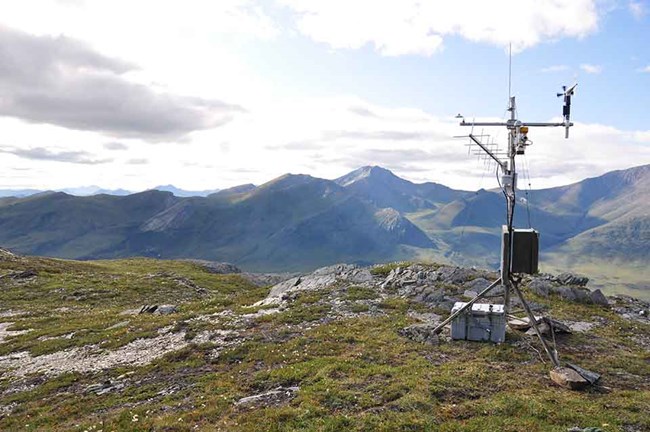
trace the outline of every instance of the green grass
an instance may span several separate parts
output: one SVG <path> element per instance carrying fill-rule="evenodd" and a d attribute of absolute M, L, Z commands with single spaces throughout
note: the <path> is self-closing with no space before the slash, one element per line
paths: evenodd
<path fill-rule="evenodd" d="M 102 431 L 214 431 L 342 431 L 565 431 L 571 427 L 597 426 L 606 431 L 650 430 L 650 355 L 632 339 L 650 334 L 650 325 L 626 321 L 611 311 L 597 306 L 567 303 L 555 297 L 543 298 L 528 293 L 530 300 L 548 305 L 555 319 L 579 320 L 605 319 L 592 333 L 563 336 L 557 340 L 562 360 L 574 362 L 603 374 L 605 389 L 574 392 L 553 386 L 547 376 L 550 365 L 541 363 L 536 353 L 514 336 L 501 346 L 468 342 L 448 342 L 435 346 L 417 343 L 398 335 L 398 330 L 413 323 L 408 312 L 427 308 L 394 296 L 381 300 L 369 288 L 336 286 L 329 290 L 299 292 L 284 311 L 252 320 L 243 327 L 246 340 L 215 355 L 215 343 L 191 344 L 141 367 L 127 366 L 89 373 L 70 373 L 48 378 L 36 375 L 22 379 L 22 390 L 6 393 L 18 383 L 5 374 L 0 377 L 0 406 L 16 405 L 11 415 L 0 418 L 0 430 Z M 10 338 L 0 345 L 0 354 L 28 349 L 34 356 L 74 346 L 97 344 L 114 349 L 137 337 L 148 337 L 167 325 L 191 341 L 202 331 L 227 328 L 229 324 L 193 318 L 230 309 L 241 315 L 255 310 L 244 307 L 264 298 L 269 289 L 254 286 L 238 276 L 212 275 L 189 263 L 140 259 L 86 263 L 31 258 L 25 263 L 0 262 L 0 273 L 33 267 L 39 275 L 31 282 L 0 279 L 0 303 L 3 309 L 22 310 L 26 314 L 2 319 L 15 322 L 13 329 L 33 329 L 28 333 Z M 234 404 L 241 397 L 264 392 L 282 386 L 299 386 L 294 398 L 263 406 L 241 407 Z M 367 307 L 363 302 L 376 301 L 381 314 L 340 320 L 324 319 L 332 313 L 329 296 L 341 299 L 346 308 Z M 180 313 L 166 316 L 119 315 L 126 309 L 157 303 L 177 303 Z M 124 386 L 101 396 L 86 390 L 90 385 L 107 381 Z M 178 284 L 177 279 L 189 280 L 206 290 L 203 294 Z M 75 338 L 41 340 L 75 332 Z M 111 326 L 125 321 L 129 324 L 109 330 Z"/>
<path fill-rule="evenodd" d="M 374 266 L 370 269 L 370 273 L 374 275 L 385 277 L 393 270 L 399 267 L 406 267 L 411 264 L 411 262 L 404 261 L 402 262 L 395 262 L 391 263 L 381 264 Z"/>

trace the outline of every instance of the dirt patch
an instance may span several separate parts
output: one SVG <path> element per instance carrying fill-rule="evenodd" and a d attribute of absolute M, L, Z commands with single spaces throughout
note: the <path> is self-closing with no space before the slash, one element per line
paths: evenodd
<path fill-rule="evenodd" d="M 31 330 L 26 330 L 14 331 L 6 330 L 14 324 L 13 322 L 6 322 L 4 323 L 0 323 L 0 343 L 3 343 L 6 338 L 23 334 L 28 332 Z"/>
<path fill-rule="evenodd" d="M 12 376 L 21 377 L 34 373 L 41 373 L 52 376 L 67 372 L 89 372 L 121 366 L 144 365 L 170 352 L 181 349 L 189 344 L 184 339 L 185 333 L 172 333 L 166 328 L 159 336 L 152 338 L 138 339 L 114 351 L 103 350 L 96 345 L 72 348 L 50 354 L 33 357 L 27 352 L 19 352 L 0 357 L 0 368 L 8 371 Z"/>

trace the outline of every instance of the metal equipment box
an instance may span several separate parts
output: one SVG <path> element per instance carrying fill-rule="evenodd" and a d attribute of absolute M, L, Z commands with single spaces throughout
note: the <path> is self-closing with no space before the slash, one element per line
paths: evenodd
<path fill-rule="evenodd" d="M 513 236 L 511 270 L 512 273 L 519 273 L 534 274 L 538 272 L 539 237 L 539 233 L 533 229 L 513 229 Z"/>
<path fill-rule="evenodd" d="M 452 339 L 457 340 L 464 340 L 500 343 L 505 341 L 505 333 L 506 319 L 504 309 L 504 305 L 496 304 L 473 304 L 472 307 L 459 315 L 452 321 L 451 334 Z M 463 307 L 467 303 L 460 302 L 456 302 L 451 312 L 453 313 Z"/>

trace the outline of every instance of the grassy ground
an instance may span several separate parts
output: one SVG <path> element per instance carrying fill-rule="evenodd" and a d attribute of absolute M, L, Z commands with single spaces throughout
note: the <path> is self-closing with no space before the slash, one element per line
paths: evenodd
<path fill-rule="evenodd" d="M 0 417 L 0 430 L 105 431 L 283 430 L 357 431 L 563 431 L 572 426 L 597 426 L 606 431 L 650 430 L 650 354 L 634 340 L 650 335 L 649 325 L 627 322 L 610 311 L 594 306 L 578 305 L 532 297 L 533 301 L 548 303 L 557 319 L 603 320 L 590 334 L 573 334 L 557 341 L 563 360 L 574 362 L 603 374 L 603 387 L 579 393 L 552 386 L 547 374 L 550 368 L 521 336 L 510 334 L 508 343 L 494 345 L 460 342 L 426 345 L 400 337 L 397 330 L 414 322 L 408 311 L 427 311 L 422 305 L 395 298 L 381 299 L 368 288 L 353 286 L 341 291 L 340 299 L 346 309 L 360 313 L 350 318 L 333 319 L 328 290 L 300 294 L 287 309 L 277 314 L 254 317 L 242 329 L 242 343 L 220 351 L 213 340 L 195 342 L 143 366 L 128 366 L 86 373 L 67 373 L 52 377 L 34 374 L 18 380 L 5 373 L 0 380 L 0 406 L 12 406 L 12 413 Z M 84 263 L 32 258 L 22 261 L 0 261 L 0 303 L 2 310 L 22 311 L 22 315 L 0 318 L 14 323 L 10 330 L 32 330 L 9 338 L 0 345 L 0 355 L 28 350 L 34 356 L 96 343 L 106 350 L 116 349 L 137 338 L 155 337 L 159 328 L 170 326 L 192 342 L 194 334 L 230 328 L 233 323 L 194 319 L 231 309 L 234 317 L 257 310 L 243 307 L 265 297 L 269 289 L 256 287 L 237 275 L 213 275 L 190 263 L 141 259 Z M 270 404 L 246 406 L 234 404 L 240 398 L 281 387 L 299 386 L 295 396 Z M 160 303 L 179 304 L 179 313 L 170 315 L 120 315 L 125 310 Z M 116 389 L 98 396 L 89 386 L 109 381 Z M 37 276 L 22 279 L 8 276 L 22 270 L 33 270 Z M 390 265 L 375 272 L 390 272 Z M 56 338 L 74 332 L 73 338 Z"/>

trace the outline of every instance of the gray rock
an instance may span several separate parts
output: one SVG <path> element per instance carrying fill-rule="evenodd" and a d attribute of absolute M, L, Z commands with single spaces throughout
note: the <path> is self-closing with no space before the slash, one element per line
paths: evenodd
<path fill-rule="evenodd" d="M 373 277 L 368 268 L 362 268 L 356 265 L 344 264 L 338 264 L 317 269 L 313 273 L 306 275 L 292 278 L 273 286 L 267 298 L 257 303 L 260 305 L 278 304 L 284 297 L 295 291 L 308 290 L 316 290 L 325 288 L 339 281 L 344 281 L 353 284 L 367 285 L 372 282 Z"/>
<path fill-rule="evenodd" d="M 441 290 L 429 289 L 424 291 L 424 295 L 423 300 L 426 303 L 434 303 L 438 302 L 444 298 L 444 292 Z"/>
<path fill-rule="evenodd" d="M 476 277 L 476 271 L 471 269 L 455 267 L 451 267 L 443 266 L 438 271 L 440 275 L 440 280 L 449 283 L 458 285 L 468 281 Z"/>
<path fill-rule="evenodd" d="M 591 296 L 590 297 L 591 292 L 588 289 L 584 288 L 580 288 L 574 287 L 576 288 L 572 288 L 574 292 L 576 299 L 577 302 L 582 303 L 592 303 Z"/>
<path fill-rule="evenodd" d="M 534 293 L 543 297 L 548 297 L 553 287 L 552 283 L 547 279 L 535 278 L 529 285 L 529 289 L 534 292 Z"/>
<path fill-rule="evenodd" d="M 434 345 L 439 342 L 438 334 L 437 336 L 433 331 L 435 329 L 435 325 L 431 324 L 415 324 L 398 330 L 398 334 L 409 339 L 413 340 L 417 342 L 425 343 Z"/>
<path fill-rule="evenodd" d="M 217 262 L 204 260 L 200 260 L 192 259 L 194 260 L 187 260 L 198 265 L 210 273 L 219 274 L 237 274 L 243 271 L 233 264 L 224 262 Z"/>
<path fill-rule="evenodd" d="M 178 312 L 177 306 L 173 305 L 145 305 L 140 308 L 139 314 L 143 314 L 147 313 L 152 314 L 154 313 L 162 315 L 166 315 Z"/>
<path fill-rule="evenodd" d="M 559 282 L 566 285 L 586 286 L 589 280 L 587 277 L 580 275 L 566 272 L 559 274 L 556 278 Z"/>
<path fill-rule="evenodd" d="M 554 382 L 559 385 L 573 390 L 578 390 L 583 388 L 588 385 L 588 381 L 586 380 L 574 370 L 569 368 L 563 367 L 559 367 L 550 371 L 549 375 Z"/>
<path fill-rule="evenodd" d="M 463 296 L 471 299 L 477 297 L 478 293 L 476 291 L 470 290 L 465 290 L 463 294 Z"/>
<path fill-rule="evenodd" d="M 175 305 L 171 305 L 167 304 L 169 305 L 160 305 L 155 312 L 156 314 L 165 315 L 166 315 L 178 312 L 178 307 Z"/>
<path fill-rule="evenodd" d="M 486 279 L 482 277 L 480 277 L 465 283 L 464 286 L 469 289 L 473 291 L 479 292 L 483 290 L 489 286 L 492 282 L 491 282 Z"/>
<path fill-rule="evenodd" d="M 562 298 L 569 301 L 576 301 L 577 299 L 576 293 L 572 287 L 562 286 L 558 287 L 553 290 L 556 293 Z"/>
<path fill-rule="evenodd" d="M 573 322 L 568 325 L 571 330 L 571 331 L 578 332 L 586 332 L 590 330 L 598 324 L 594 322 L 590 322 L 578 321 L 577 322 Z"/>
<path fill-rule="evenodd" d="M 285 401 L 287 401 L 295 397 L 295 393 L 299 390 L 299 387 L 279 387 L 264 393 L 250 396 L 239 399 L 235 404 L 239 406 L 254 405 L 265 405 L 276 404 Z"/>
<path fill-rule="evenodd" d="M 602 292 L 600 289 L 596 289 L 590 293 L 590 299 L 592 303 L 605 306 L 609 306 L 609 302 L 607 298 Z"/>

